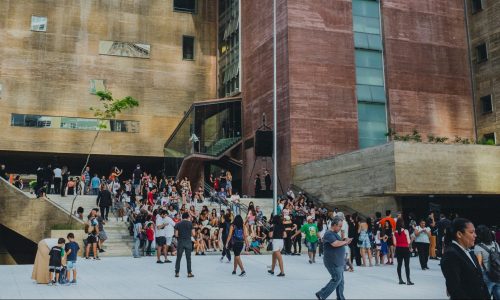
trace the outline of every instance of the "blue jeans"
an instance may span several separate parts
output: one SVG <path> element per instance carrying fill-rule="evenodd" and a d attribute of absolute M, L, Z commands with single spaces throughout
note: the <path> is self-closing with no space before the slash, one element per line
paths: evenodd
<path fill-rule="evenodd" d="M 235 216 L 240 214 L 240 207 L 239 203 L 233 203 L 232 206 L 233 213 Z"/>
<path fill-rule="evenodd" d="M 490 294 L 491 295 L 492 295 L 494 299 L 499 300 L 500 300 L 500 284 L 492 281 L 489 278 L 486 272 L 483 271 L 483 278 L 486 285 Z"/>
<path fill-rule="evenodd" d="M 337 299 L 341 299 L 341 300 L 345 299 L 343 294 L 344 288 L 344 266 L 339 267 L 333 266 L 335 265 L 330 265 L 325 262 L 325 266 L 330 274 L 332 278 L 325 287 L 321 289 L 318 293 L 321 299 L 327 299 L 334 290 L 336 290 Z"/>
<path fill-rule="evenodd" d="M 134 237 L 134 241 L 133 256 L 136 257 L 140 257 L 139 246 L 140 248 L 140 239 L 136 237 Z"/>

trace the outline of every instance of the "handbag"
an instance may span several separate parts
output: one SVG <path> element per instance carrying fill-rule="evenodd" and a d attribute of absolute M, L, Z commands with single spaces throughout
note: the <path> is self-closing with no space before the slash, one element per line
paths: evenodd
<path fill-rule="evenodd" d="M 268 243 L 266 250 L 268 251 L 272 251 L 273 247 L 272 241 L 271 239 Z"/>

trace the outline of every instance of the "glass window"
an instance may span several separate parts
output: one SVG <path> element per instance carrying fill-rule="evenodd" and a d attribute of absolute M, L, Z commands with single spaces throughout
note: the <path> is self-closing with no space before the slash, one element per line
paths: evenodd
<path fill-rule="evenodd" d="M 377 69 L 360 67 L 356 67 L 356 82 L 359 84 L 370 85 L 383 86 L 384 84 L 383 77 L 383 73 L 381 69 Z"/>
<path fill-rule="evenodd" d="M 377 102 L 385 103 L 386 102 L 386 98 L 385 91 L 383 86 L 375 86 L 361 85 L 357 85 L 356 88 L 356 94 L 358 101 Z"/>
<path fill-rule="evenodd" d="M 477 58 L 477 62 L 479 63 L 488 60 L 488 56 L 487 47 L 485 43 L 482 43 L 476 47 Z"/>
<path fill-rule="evenodd" d="M 474 14 L 479 12 L 483 10 L 483 5 L 482 1 L 484 0 L 471 0 L 472 9 L 472 13 Z"/>
<path fill-rule="evenodd" d="M 387 138 L 385 135 L 387 131 L 385 104 L 365 103 L 362 102 L 358 104 L 358 122 L 359 144 L 360 148 L 365 148 L 382 144 L 387 143 Z"/>
<path fill-rule="evenodd" d="M 379 5 L 377 1 L 369 0 L 353 0 L 352 5 L 353 15 L 358 16 L 364 16 L 368 17 L 377 18 L 379 17 Z"/>
<path fill-rule="evenodd" d="M 195 13 L 196 11 L 196 0 L 174 0 L 174 11 L 182 12 Z"/>
<path fill-rule="evenodd" d="M 31 30 L 34 31 L 38 31 L 45 32 L 47 28 L 47 17 L 36 16 L 32 16 L 31 19 Z"/>
<path fill-rule="evenodd" d="M 382 50 L 382 45 L 381 36 L 378 34 L 370 34 L 358 32 L 354 32 L 354 40 L 355 48 L 367 49 L 378 50 Z"/>
<path fill-rule="evenodd" d="M 183 59 L 186 60 L 193 60 L 194 58 L 194 37 L 190 36 L 183 36 Z"/>
<path fill-rule="evenodd" d="M 374 18 L 358 16 L 353 16 L 353 21 L 354 31 L 357 32 L 361 32 L 375 34 L 380 34 L 380 23 L 378 18 Z"/>
<path fill-rule="evenodd" d="M 377 51 L 357 50 L 359 49 L 355 50 L 355 62 L 357 67 L 361 67 L 372 68 L 381 69 L 382 67 L 382 56 L 381 52 Z"/>
<path fill-rule="evenodd" d="M 20 114 L 11 114 L 11 126 L 32 127 L 59 128 L 67 129 L 90 130 L 99 130 L 98 125 L 99 121 L 97 119 L 87 118 L 62 117 L 54 116 L 28 115 Z M 135 121 L 111 120 L 104 120 L 101 122 L 107 126 L 100 130 L 109 131 L 134 132 L 139 132 L 139 122 Z"/>
<path fill-rule="evenodd" d="M 482 113 L 489 113 L 493 111 L 491 94 L 480 98 L 481 105 L 481 109 Z"/>
<path fill-rule="evenodd" d="M 90 82 L 89 92 L 94 95 L 98 92 L 96 91 L 106 91 L 105 84 L 104 80 L 100 79 L 91 79 Z"/>

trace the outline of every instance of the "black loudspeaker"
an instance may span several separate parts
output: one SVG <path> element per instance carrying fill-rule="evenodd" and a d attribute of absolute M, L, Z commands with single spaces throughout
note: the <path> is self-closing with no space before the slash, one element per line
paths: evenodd
<path fill-rule="evenodd" d="M 255 133 L 255 140 L 254 144 L 255 154 L 256 157 L 272 157 L 273 153 L 273 131 L 269 130 L 264 131 L 262 130 L 257 130 Z"/>

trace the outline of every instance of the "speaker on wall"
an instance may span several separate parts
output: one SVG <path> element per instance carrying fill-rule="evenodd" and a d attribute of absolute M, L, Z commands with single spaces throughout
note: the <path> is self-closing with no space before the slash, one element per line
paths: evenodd
<path fill-rule="evenodd" d="M 254 141 L 255 156 L 260 157 L 272 157 L 273 153 L 273 131 L 269 130 L 257 130 L 255 133 L 255 143 Z"/>

